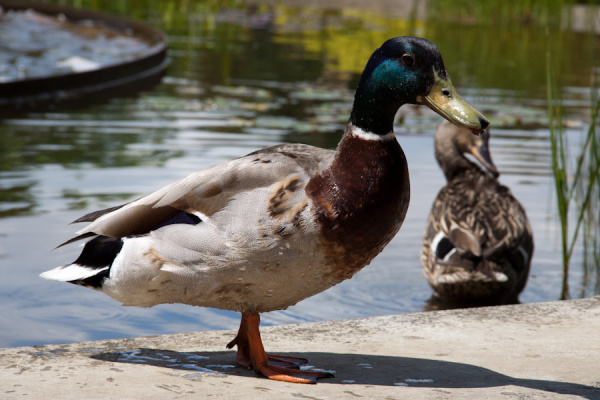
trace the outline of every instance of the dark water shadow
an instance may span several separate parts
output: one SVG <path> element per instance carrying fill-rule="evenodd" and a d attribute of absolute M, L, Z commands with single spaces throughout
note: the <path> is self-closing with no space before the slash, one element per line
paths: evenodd
<path fill-rule="evenodd" d="M 475 308 L 495 306 L 505 305 L 522 304 L 518 298 L 514 299 L 514 298 L 502 301 L 498 301 L 495 299 L 476 301 L 450 301 L 439 297 L 433 294 L 429 299 L 427 299 L 423 307 L 423 311 L 432 311 L 449 310 L 469 308 Z"/>
<path fill-rule="evenodd" d="M 322 384 L 344 384 L 348 383 L 366 385 L 392 386 L 405 385 L 412 387 L 437 388 L 479 388 L 509 386 L 515 386 L 564 395 L 577 395 L 590 400 L 600 398 L 600 388 L 574 383 L 529 379 L 523 379 L 512 377 L 475 365 L 437 360 L 402 357 L 356 354 L 314 353 L 284 353 L 293 356 L 308 357 L 310 364 L 320 368 L 335 368 L 335 377 L 318 381 Z M 235 365 L 235 351 L 181 352 L 158 349 L 140 348 L 136 350 L 117 352 L 108 352 L 92 355 L 91 358 L 105 361 L 151 365 L 189 373 L 183 377 L 194 377 L 201 373 L 212 373 L 258 378 L 253 371 Z"/>

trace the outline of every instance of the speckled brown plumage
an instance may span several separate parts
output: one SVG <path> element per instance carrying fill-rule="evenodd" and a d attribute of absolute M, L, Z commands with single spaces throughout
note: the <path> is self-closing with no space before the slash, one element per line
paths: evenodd
<path fill-rule="evenodd" d="M 436 296 L 448 302 L 482 304 L 503 304 L 516 302 L 527 281 L 533 250 L 533 235 L 524 209 L 507 188 L 497 181 L 497 173 L 487 150 L 489 133 L 479 137 L 450 124 L 442 123 L 436 134 L 436 157 L 448 180 L 447 184 L 439 193 L 434 202 L 426 224 L 421 255 L 423 271 Z M 478 152 L 488 170 L 484 170 L 463 156 L 467 152 Z"/>

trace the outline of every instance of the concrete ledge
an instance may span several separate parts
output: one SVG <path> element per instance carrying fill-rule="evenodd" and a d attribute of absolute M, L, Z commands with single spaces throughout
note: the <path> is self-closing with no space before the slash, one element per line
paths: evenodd
<path fill-rule="evenodd" d="M 163 398 L 192 399 L 217 398 L 246 399 L 354 399 L 359 398 L 400 399 L 600 399 L 600 296 L 588 299 L 547 303 L 411 314 L 264 328 L 262 334 L 267 352 L 307 357 L 315 367 L 336 370 L 335 378 L 322 380 L 316 385 L 297 385 L 267 380 L 239 367 L 233 367 L 236 352 L 223 349 L 236 333 L 232 331 L 220 331 L 54 345 L 0 349 L 0 398 L 7 399 L 122 399 Z"/>

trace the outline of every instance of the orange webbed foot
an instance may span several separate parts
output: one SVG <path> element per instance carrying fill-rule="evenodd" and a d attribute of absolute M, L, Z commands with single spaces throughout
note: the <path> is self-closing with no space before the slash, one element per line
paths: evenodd
<path fill-rule="evenodd" d="M 247 368 L 253 368 L 255 372 L 271 379 L 294 383 L 303 383 L 314 384 L 320 378 L 324 378 L 333 377 L 333 374 L 329 372 L 306 370 L 301 370 L 300 367 L 307 364 L 308 360 L 302 358 L 279 355 L 267 355 L 264 350 L 259 330 L 260 318 L 258 313 L 242 313 L 242 317 L 239 331 L 235 339 L 228 344 L 226 348 L 238 347 L 236 362 L 240 365 Z"/>

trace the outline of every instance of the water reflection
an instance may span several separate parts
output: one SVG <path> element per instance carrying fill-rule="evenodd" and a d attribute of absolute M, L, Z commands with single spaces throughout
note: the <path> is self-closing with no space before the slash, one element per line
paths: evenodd
<path fill-rule="evenodd" d="M 450 74 L 464 98 L 486 114 L 494 127 L 491 148 L 503 182 L 526 207 L 535 233 L 536 247 L 529 284 L 520 298 L 524 303 L 558 299 L 561 279 L 558 237 L 551 181 L 545 93 L 545 45 L 558 46 L 564 97 L 569 106 L 570 137 L 579 138 L 588 114 L 590 77 L 599 72 L 587 55 L 592 46 L 598 52 L 600 44 L 585 33 L 545 33 L 539 26 L 521 26 L 503 29 L 469 23 L 416 20 L 371 11 L 277 6 L 247 9 L 214 2 L 165 1 L 152 3 L 130 0 L 103 5 L 110 11 L 152 23 L 169 34 L 171 64 L 162 84 L 135 97 L 121 98 L 79 109 L 13 114 L 0 122 L 0 268 L 6 278 L 0 284 L 0 346 L 7 346 L 214 329 L 236 329 L 240 318 L 235 313 L 173 305 L 144 309 L 124 308 L 106 296 L 86 289 L 38 279 L 38 273 L 76 258 L 77 245 L 48 253 L 78 228 L 65 224 L 89 211 L 118 204 L 153 191 L 194 171 L 278 142 L 300 142 L 334 149 L 346 123 L 359 74 L 374 48 L 393 35 L 417 34 L 433 40 L 441 50 Z M 396 131 L 409 160 L 412 187 L 411 205 L 401 232 L 372 264 L 352 279 L 284 311 L 265 314 L 262 321 L 267 324 L 336 319 L 421 311 L 431 293 L 420 270 L 419 254 L 422 232 L 431 203 L 445 181 L 433 157 L 432 137 L 441 118 L 424 108 L 409 105 L 400 109 Z M 595 269 L 572 269 L 573 295 L 585 297 L 600 292 Z M 102 3 L 90 0 L 77 3 L 93 7 Z M 574 260 L 576 266 L 584 265 L 581 257 Z"/>

